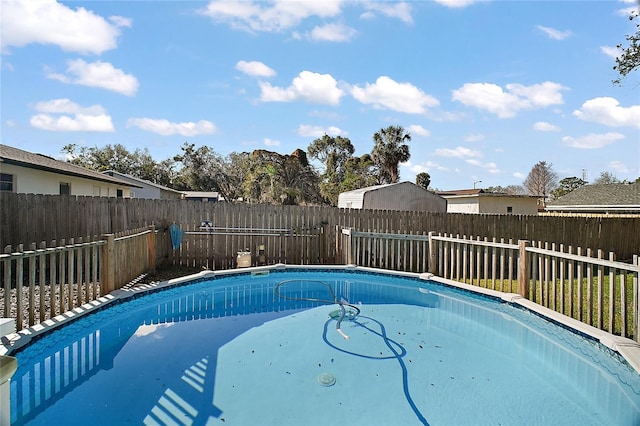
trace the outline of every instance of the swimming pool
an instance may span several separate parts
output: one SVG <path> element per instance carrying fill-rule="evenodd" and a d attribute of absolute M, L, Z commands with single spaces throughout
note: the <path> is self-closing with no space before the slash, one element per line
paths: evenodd
<path fill-rule="evenodd" d="M 371 270 L 274 267 L 197 276 L 193 282 L 126 297 L 36 339 L 15 354 L 20 365 L 11 382 L 11 424 L 103 424 L 157 424 L 324 425 L 337 422 L 350 425 L 467 424 L 637 424 L 640 419 L 640 375 L 616 353 L 588 337 L 544 319 L 539 314 L 491 296 L 477 294 L 414 275 L 391 275 Z"/>

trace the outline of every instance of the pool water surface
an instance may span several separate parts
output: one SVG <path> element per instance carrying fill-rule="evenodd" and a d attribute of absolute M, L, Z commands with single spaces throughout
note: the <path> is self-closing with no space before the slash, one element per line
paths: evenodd
<path fill-rule="evenodd" d="M 287 269 L 262 275 L 241 274 L 221 276 L 136 297 L 93 313 L 42 337 L 17 353 L 19 368 L 11 380 L 11 424 L 63 424 L 324 425 L 328 424 L 373 425 L 582 424 L 637 424 L 640 420 L 640 375 L 616 354 L 593 340 L 560 327 L 531 312 L 497 300 L 430 281 L 371 273 Z M 339 305 L 308 300 L 331 300 L 327 284 L 348 311 L 340 326 L 347 339 L 335 330 L 342 310 Z M 361 311 L 355 317 L 347 315 L 354 310 L 347 303 Z M 285 280 L 279 295 L 273 289 Z"/>

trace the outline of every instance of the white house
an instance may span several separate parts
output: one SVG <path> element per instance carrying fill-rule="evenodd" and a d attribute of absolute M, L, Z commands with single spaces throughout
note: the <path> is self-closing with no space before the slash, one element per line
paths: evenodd
<path fill-rule="evenodd" d="M 443 213 L 447 211 L 447 201 L 442 197 L 432 192 L 426 190 L 411 182 L 406 181 L 397 183 L 367 187 L 351 191 L 340 193 L 338 199 L 338 208 L 365 209 L 392 210 L 403 211 L 418 211 L 441 212 Z"/>
<path fill-rule="evenodd" d="M 57 160 L 47 156 L 33 153 L 4 145 L 0 145 L 0 191 L 19 193 L 27 193 L 53 195 L 100 196 L 130 198 L 131 188 L 141 188 L 138 185 L 66 162 Z"/>
<path fill-rule="evenodd" d="M 126 174 L 111 170 L 103 172 L 103 173 L 113 177 L 116 177 L 122 180 L 138 186 L 140 187 L 131 190 L 131 198 L 157 199 L 183 199 L 184 192 L 170 188 L 142 179 Z"/>
<path fill-rule="evenodd" d="M 512 195 L 501 193 L 487 193 L 480 189 L 465 189 L 463 190 L 441 191 L 437 193 L 447 200 L 447 213 L 454 213 L 481 214 L 504 214 L 527 215 L 538 215 L 538 197 L 525 195 Z"/>

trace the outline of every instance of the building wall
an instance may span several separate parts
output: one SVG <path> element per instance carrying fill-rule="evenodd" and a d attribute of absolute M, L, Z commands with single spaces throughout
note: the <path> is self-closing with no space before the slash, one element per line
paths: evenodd
<path fill-rule="evenodd" d="M 384 187 L 364 193 L 363 206 L 364 209 L 371 209 L 405 211 L 416 211 L 447 212 L 447 201 L 442 197 L 427 191 L 409 182 L 404 182 L 396 185 Z"/>
<path fill-rule="evenodd" d="M 479 199 L 480 200 L 479 213 L 492 213 L 505 214 L 528 215 L 537 215 L 538 211 L 537 203 L 537 199 L 532 197 L 526 197 L 480 196 Z M 511 207 L 511 211 L 507 211 L 509 207 Z"/>
<path fill-rule="evenodd" d="M 479 214 L 504 214 L 527 215 L 536 215 L 538 210 L 537 205 L 537 199 L 533 197 L 503 196 L 475 194 L 477 195 L 447 197 L 447 213 L 454 213 Z"/>
<path fill-rule="evenodd" d="M 364 195 L 361 193 L 340 193 L 338 199 L 338 203 L 337 207 L 342 208 L 363 209 L 363 201 Z"/>
<path fill-rule="evenodd" d="M 479 203 L 478 197 L 467 197 L 463 198 L 447 198 L 447 213 L 455 213 L 476 214 L 480 213 L 479 208 Z"/>
<path fill-rule="evenodd" d="M 10 174 L 14 176 L 14 191 L 18 193 L 27 193 L 51 195 L 60 195 L 60 183 L 69 183 L 71 195 L 86 196 L 101 196 L 116 197 L 118 189 L 122 190 L 123 198 L 130 198 L 130 189 L 127 187 L 89 179 L 59 174 L 51 172 L 17 166 L 3 163 L 2 166 L 2 173 Z"/>

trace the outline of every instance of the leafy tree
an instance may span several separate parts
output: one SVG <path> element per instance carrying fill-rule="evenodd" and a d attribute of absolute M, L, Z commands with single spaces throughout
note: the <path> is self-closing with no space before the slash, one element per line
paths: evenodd
<path fill-rule="evenodd" d="M 137 149 L 133 152 L 128 151 L 126 147 L 120 144 L 106 146 L 102 148 L 94 147 L 80 147 L 75 144 L 69 144 L 63 147 L 62 151 L 68 155 L 70 163 L 100 172 L 111 170 L 146 180 L 166 186 L 171 186 L 176 177 L 175 162 L 169 158 L 158 163 L 154 160 L 147 149 L 141 150 Z"/>
<path fill-rule="evenodd" d="M 401 126 L 393 126 L 393 125 L 375 132 L 373 136 L 374 146 L 372 153 L 372 159 L 379 169 L 381 183 L 394 183 L 399 181 L 399 163 L 408 161 L 410 158 L 410 153 L 409 146 L 405 143 L 411 141 L 411 135 Z"/>
<path fill-rule="evenodd" d="M 551 194 L 554 199 L 556 199 L 573 191 L 588 183 L 580 178 L 574 177 L 563 178 L 559 183 L 559 186 L 553 190 Z"/>
<path fill-rule="evenodd" d="M 375 185 L 378 181 L 378 174 L 377 169 L 370 154 L 365 154 L 360 157 L 350 157 L 345 163 L 345 171 L 344 178 L 340 185 L 340 192 L 344 192 Z"/>
<path fill-rule="evenodd" d="M 429 174 L 425 172 L 421 172 L 416 175 L 416 184 L 426 190 L 428 191 L 431 180 L 431 178 Z"/>
<path fill-rule="evenodd" d="M 220 158 L 220 162 L 218 164 L 219 168 L 214 171 L 214 177 L 216 188 L 222 196 L 227 202 L 237 201 L 244 196 L 244 183 L 249 166 L 249 154 L 245 152 L 240 153 L 232 152 L 228 156 Z"/>
<path fill-rule="evenodd" d="M 344 181 L 345 173 L 345 164 L 353 154 L 355 150 L 350 140 L 340 136 L 332 137 L 325 134 L 320 138 L 316 139 L 309 145 L 308 150 L 309 157 L 319 160 L 324 165 L 324 171 L 321 177 L 320 188 L 320 192 L 325 199 L 332 205 L 336 205 L 340 191 L 340 185 Z"/>
<path fill-rule="evenodd" d="M 600 173 L 600 175 L 593 182 L 593 184 L 614 184 L 621 183 L 621 181 L 611 173 L 606 171 L 604 171 Z"/>
<path fill-rule="evenodd" d="M 186 142 L 181 146 L 182 154 L 174 156 L 174 161 L 181 163 L 182 167 L 178 173 L 177 183 L 180 190 L 203 191 L 220 191 L 217 183 L 216 176 L 221 167 L 222 157 L 211 148 L 204 146 L 196 148 L 194 144 Z"/>
<path fill-rule="evenodd" d="M 622 49 L 622 53 L 615 59 L 616 65 L 612 68 L 617 71 L 620 76 L 612 81 L 616 84 L 621 84 L 621 80 L 633 71 L 640 67 L 640 17 L 638 10 L 634 10 L 629 17 L 630 21 L 636 20 L 636 30 L 635 34 L 630 34 L 625 36 L 626 40 L 629 44 L 628 46 L 624 47 L 622 43 L 617 45 L 617 49 Z"/>
<path fill-rule="evenodd" d="M 524 187 L 520 185 L 509 185 L 505 187 L 499 186 L 492 186 L 482 189 L 488 193 L 495 193 L 511 195 L 525 195 L 526 191 Z"/>
<path fill-rule="evenodd" d="M 523 184 L 529 195 L 537 196 L 541 198 L 543 203 L 545 203 L 551 192 L 557 185 L 557 174 L 552 168 L 552 164 L 545 161 L 541 161 L 535 164 L 529 173 Z"/>
<path fill-rule="evenodd" d="M 276 204 L 295 204 L 318 203 L 321 199 L 318 189 L 319 177 L 317 173 L 309 163 L 305 152 L 297 149 L 292 155 L 282 155 L 278 153 L 265 150 L 255 150 L 249 157 L 249 164 L 247 177 L 245 181 L 245 192 L 251 200 L 256 202 Z"/>

